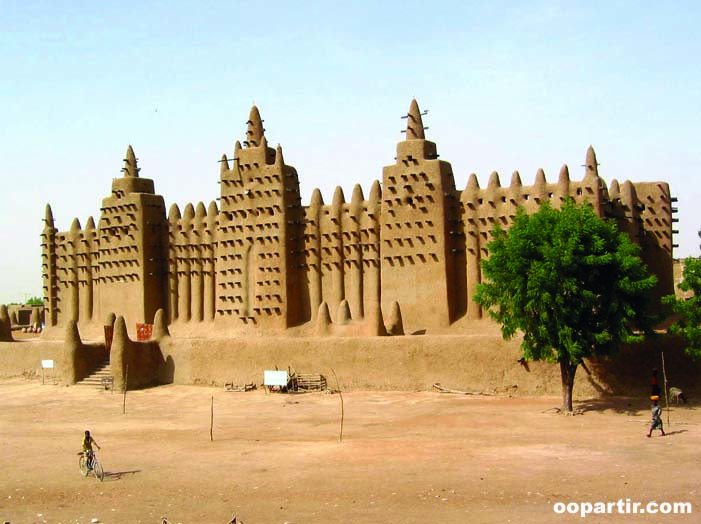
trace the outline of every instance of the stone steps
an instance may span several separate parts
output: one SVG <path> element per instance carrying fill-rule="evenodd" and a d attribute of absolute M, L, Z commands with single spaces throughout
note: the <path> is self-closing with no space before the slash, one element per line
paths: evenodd
<path fill-rule="evenodd" d="M 105 387 L 103 380 L 104 379 L 112 377 L 109 360 L 106 360 L 97 366 L 91 374 L 75 384 L 77 386 L 97 387 L 101 389 Z"/>

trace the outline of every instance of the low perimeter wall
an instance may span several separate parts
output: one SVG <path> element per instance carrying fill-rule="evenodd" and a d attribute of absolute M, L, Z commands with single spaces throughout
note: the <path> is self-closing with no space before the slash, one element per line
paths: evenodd
<path fill-rule="evenodd" d="M 418 336 L 351 338 L 279 338 L 181 339 L 165 337 L 160 344 L 168 369 L 167 382 L 222 386 L 229 381 L 235 384 L 261 383 L 265 369 L 290 369 L 302 373 L 320 373 L 326 377 L 330 386 L 335 387 L 333 368 L 343 389 L 429 390 L 436 382 L 447 388 L 473 392 L 527 395 L 561 395 L 561 383 L 559 365 L 547 363 L 520 363 L 519 341 L 504 342 L 498 334 L 467 336 Z M 577 398 L 597 397 L 603 394 L 621 394 L 642 395 L 649 394 L 652 367 L 661 368 L 661 354 L 664 350 L 669 385 L 691 391 L 698 391 L 701 365 L 684 355 L 681 340 L 665 336 L 655 341 L 623 348 L 617 357 L 590 361 L 578 369 L 574 393 Z"/>
<path fill-rule="evenodd" d="M 23 376 L 28 377 L 37 376 L 41 377 L 42 370 L 41 365 L 42 360 L 54 360 L 53 372 L 57 381 L 61 379 L 63 360 L 63 351 L 64 345 L 63 341 L 50 341 L 28 340 L 26 341 L 0 342 L 0 377 L 12 377 Z M 45 376 L 50 377 L 52 372 L 45 369 Z"/>
<path fill-rule="evenodd" d="M 262 383 L 264 370 L 289 368 L 300 373 L 320 373 L 326 377 L 330 387 L 335 387 L 334 370 L 342 390 L 430 390 L 436 382 L 447 388 L 464 391 L 516 395 L 561 395 L 560 368 L 555 364 L 530 362 L 521 364 L 517 341 L 504 342 L 499 335 L 488 334 L 467 336 L 435 335 L 431 336 L 295 338 L 291 337 L 249 337 L 218 339 L 176 338 L 166 336 L 159 341 L 161 358 L 154 360 L 154 383 L 198 384 L 222 387 L 226 384 Z M 663 336 L 647 343 L 626 347 L 614 358 L 586 361 L 586 369 L 579 367 L 575 383 L 575 399 L 593 398 L 604 394 L 649 395 L 651 368 L 658 367 L 662 378 L 662 351 L 670 386 L 679 387 L 691 394 L 701 394 L 701 363 L 693 361 L 684 354 L 681 340 L 672 337 Z M 38 340 L 0 343 L 0 377 L 28 375 L 41 376 L 41 359 L 54 359 L 57 376 L 61 368 L 64 342 Z"/>

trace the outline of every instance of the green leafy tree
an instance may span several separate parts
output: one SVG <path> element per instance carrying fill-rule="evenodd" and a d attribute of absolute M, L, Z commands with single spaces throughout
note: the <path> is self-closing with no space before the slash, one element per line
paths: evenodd
<path fill-rule="evenodd" d="M 27 300 L 27 305 L 43 305 L 44 302 L 42 298 L 40 297 L 35 296 Z"/>
<path fill-rule="evenodd" d="M 695 359 L 701 358 L 701 260 L 688 257 L 685 261 L 683 272 L 683 279 L 678 288 L 685 293 L 691 293 L 685 298 L 677 298 L 674 294 L 663 298 L 663 303 L 670 305 L 673 312 L 678 316 L 678 320 L 668 328 L 669 333 L 682 336 L 687 342 L 686 352 Z"/>
<path fill-rule="evenodd" d="M 479 285 L 474 301 L 486 309 L 491 317 L 501 325 L 502 336 L 506 341 L 520 332 L 524 335 L 520 350 L 526 360 L 543 360 L 560 364 L 562 384 L 563 412 L 572 413 L 572 392 L 576 370 L 583 358 L 613 354 L 624 343 L 641 341 L 645 335 L 632 327 L 646 330 L 653 323 L 648 311 L 647 293 L 656 285 L 656 277 L 649 274 L 639 256 L 639 248 L 611 222 L 600 219 L 589 204 L 579 206 L 570 198 L 557 210 L 544 203 L 536 214 L 528 215 L 521 207 L 508 231 L 497 226 L 488 247 L 490 257 L 481 263 L 485 282 Z"/>

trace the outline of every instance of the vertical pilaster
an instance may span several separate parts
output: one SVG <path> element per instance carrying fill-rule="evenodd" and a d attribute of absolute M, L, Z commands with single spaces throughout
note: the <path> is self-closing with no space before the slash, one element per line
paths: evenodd
<path fill-rule="evenodd" d="M 311 319 L 315 321 L 322 301 L 322 267 L 321 244 L 321 235 L 320 226 L 323 201 L 321 193 L 318 189 L 314 189 L 308 210 L 306 227 L 305 244 L 307 255 L 307 264 L 310 308 Z"/>
<path fill-rule="evenodd" d="M 345 285 L 346 289 L 345 296 L 348 301 L 352 319 L 361 319 L 364 315 L 363 292 L 363 256 L 361 242 L 361 218 L 363 214 L 364 198 L 360 184 L 356 184 L 353 189 L 349 213 L 343 213 L 347 218 L 343 223 L 344 230 L 343 236 L 348 242 L 344 249 L 346 259 L 345 263 L 346 271 Z"/>
<path fill-rule="evenodd" d="M 482 318 L 482 311 L 480 306 L 474 302 L 473 298 L 477 291 L 477 286 L 481 281 L 481 270 L 480 266 L 481 260 L 480 224 L 477 206 L 480 196 L 480 190 L 476 174 L 471 174 L 466 188 L 462 194 L 462 202 L 464 209 L 464 226 L 466 233 L 466 272 L 467 294 L 467 318 L 474 320 Z"/>

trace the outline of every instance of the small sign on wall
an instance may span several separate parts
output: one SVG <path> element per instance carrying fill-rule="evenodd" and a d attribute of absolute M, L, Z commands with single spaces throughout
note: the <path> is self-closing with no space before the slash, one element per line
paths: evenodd
<path fill-rule="evenodd" d="M 150 340 L 152 336 L 153 328 L 153 324 L 148 324 L 136 323 L 137 335 L 137 341 L 142 342 Z"/>

